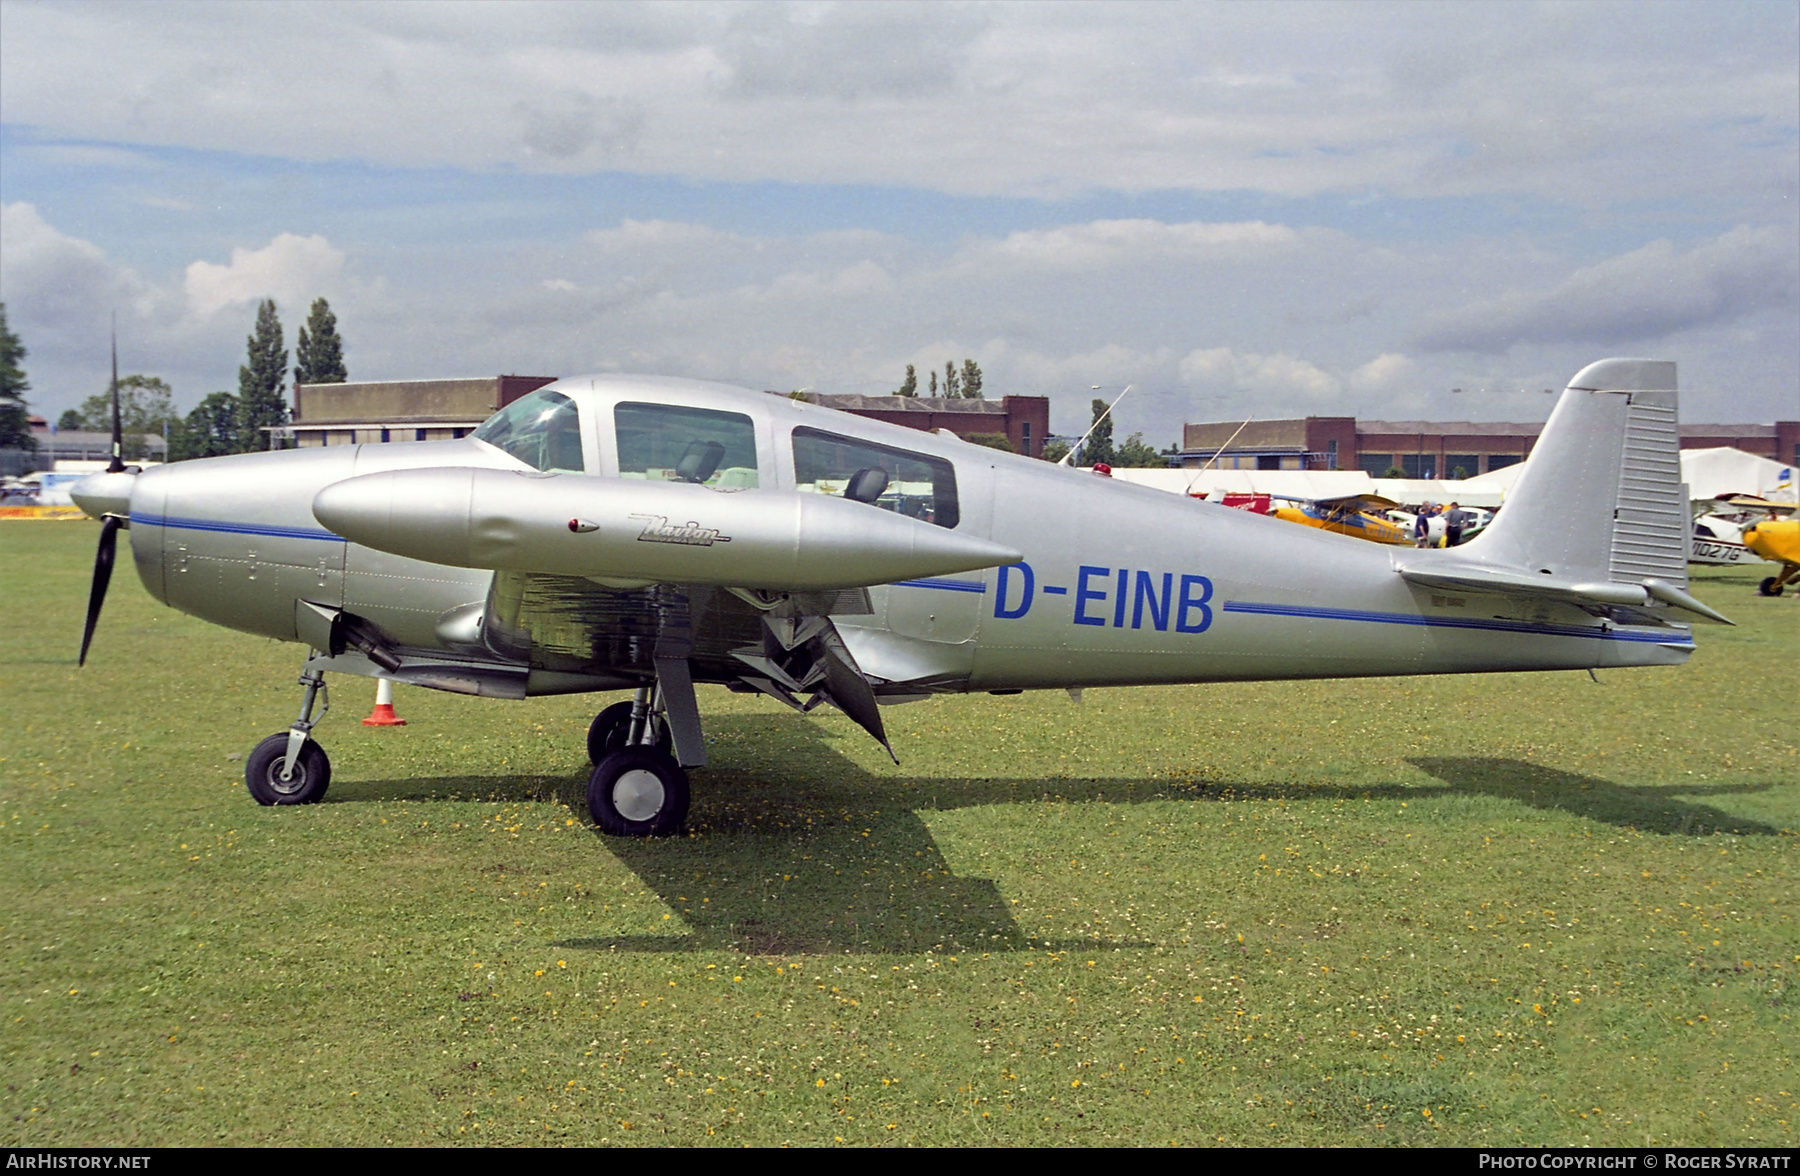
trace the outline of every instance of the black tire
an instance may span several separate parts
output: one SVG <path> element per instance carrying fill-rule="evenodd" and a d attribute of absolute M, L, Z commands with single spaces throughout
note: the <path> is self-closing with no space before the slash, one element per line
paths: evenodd
<path fill-rule="evenodd" d="M 1777 585 L 1777 577 L 1771 576 L 1763 579 L 1759 585 L 1759 594 L 1768 597 L 1776 597 L 1782 595 L 1785 585 Z"/>
<path fill-rule="evenodd" d="M 689 784 L 686 773 L 669 754 L 654 748 L 640 746 L 620 749 L 605 756 L 593 771 L 586 796 L 591 816 L 602 831 L 613 836 L 646 837 L 666 836 L 679 831 L 690 806 Z"/>
<path fill-rule="evenodd" d="M 289 733 L 283 732 L 262 740 L 248 756 L 245 772 L 248 791 L 258 803 L 265 806 L 311 804 L 319 802 L 325 795 L 330 781 L 331 769 L 328 757 L 320 745 L 308 737 L 295 761 L 292 778 L 286 782 L 281 779 L 281 767 L 287 751 Z"/>
<path fill-rule="evenodd" d="M 602 710 L 591 723 L 587 739 L 587 749 L 590 763 L 596 765 L 608 754 L 624 747 L 629 728 L 633 703 L 628 701 L 614 704 Z M 666 720 L 658 718 L 655 746 L 666 751 L 671 742 Z"/>

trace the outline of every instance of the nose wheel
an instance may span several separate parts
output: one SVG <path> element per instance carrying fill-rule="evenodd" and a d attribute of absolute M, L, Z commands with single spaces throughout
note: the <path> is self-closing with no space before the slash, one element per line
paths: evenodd
<path fill-rule="evenodd" d="M 291 770 L 284 778 L 283 772 L 288 756 L 289 733 L 284 732 L 270 736 L 259 743 L 249 756 L 246 765 L 246 784 L 252 796 L 259 804 L 267 806 L 309 804 L 321 801 L 328 787 L 331 771 L 329 759 L 320 745 L 310 739 L 304 740 Z"/>
<path fill-rule="evenodd" d="M 331 770 L 329 760 L 321 746 L 310 738 L 310 732 L 330 708 L 328 694 L 322 671 L 308 667 L 298 679 L 304 691 L 300 714 L 288 731 L 269 736 L 252 749 L 246 764 L 246 785 L 253 798 L 264 807 L 318 803 L 322 799 L 329 785 Z"/>
<path fill-rule="evenodd" d="M 602 831 L 613 836 L 650 837 L 666 836 L 678 831 L 688 812 L 690 801 L 689 781 L 685 772 L 668 753 L 650 745 L 628 746 L 606 754 L 593 770 L 586 795 L 590 814 Z"/>

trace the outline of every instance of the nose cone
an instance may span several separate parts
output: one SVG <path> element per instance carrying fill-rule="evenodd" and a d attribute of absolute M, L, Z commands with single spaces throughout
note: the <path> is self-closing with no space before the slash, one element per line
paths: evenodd
<path fill-rule="evenodd" d="M 88 516 L 98 519 L 108 514 L 122 516 L 129 516 L 131 494 L 139 475 L 125 472 L 95 474 L 76 483 L 70 489 L 71 498 Z"/>

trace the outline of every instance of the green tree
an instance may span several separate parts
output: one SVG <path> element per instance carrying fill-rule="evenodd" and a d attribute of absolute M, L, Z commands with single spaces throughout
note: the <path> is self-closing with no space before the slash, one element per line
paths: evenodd
<path fill-rule="evenodd" d="M 238 399 L 239 405 L 239 450 L 245 452 L 270 449 L 273 439 L 267 429 L 288 423 L 288 409 L 283 389 L 288 357 L 274 300 L 264 300 L 259 306 L 254 333 L 247 338 L 248 364 L 240 366 Z"/>
<path fill-rule="evenodd" d="M 938 377 L 935 369 L 930 373 L 929 390 L 929 396 L 935 399 L 938 395 Z"/>
<path fill-rule="evenodd" d="M 59 418 L 56 426 L 59 431 L 78 431 L 85 428 L 81 413 L 76 409 L 71 408 L 64 411 Z"/>
<path fill-rule="evenodd" d="M 171 431 L 170 460 L 211 457 L 238 452 L 240 407 L 237 397 L 225 390 L 208 394 L 186 417 L 179 432 Z"/>
<path fill-rule="evenodd" d="M 295 350 L 296 366 L 294 375 L 297 383 L 308 384 L 342 383 L 347 381 L 347 372 L 343 362 L 342 342 L 336 330 L 337 321 L 326 299 L 316 298 L 312 304 L 307 322 L 298 331 Z"/>
<path fill-rule="evenodd" d="M 896 395 L 911 398 L 916 398 L 918 394 L 918 382 L 916 374 L 915 365 L 909 363 L 906 367 L 906 375 L 902 384 L 896 391 Z"/>
<path fill-rule="evenodd" d="M 1405 470 L 1401 467 L 1397 465 L 1390 465 L 1383 473 L 1381 477 L 1385 479 L 1406 479 L 1408 476 Z"/>
<path fill-rule="evenodd" d="M 0 447 L 33 451 L 37 450 L 37 442 L 30 429 L 25 392 L 31 388 L 21 363 L 28 354 L 18 336 L 11 331 L 7 323 L 4 303 L 0 301 Z"/>
<path fill-rule="evenodd" d="M 946 361 L 944 372 L 943 389 L 943 394 L 946 399 L 961 398 L 960 379 L 953 361 Z"/>
<path fill-rule="evenodd" d="M 1004 433 L 993 432 L 963 434 L 961 439 L 969 443 L 1011 453 L 1016 453 L 1016 449 Z"/>
<path fill-rule="evenodd" d="M 1123 444 L 1118 446 L 1112 464 L 1120 468 L 1162 468 L 1169 465 L 1168 457 L 1158 451 L 1151 445 L 1144 442 L 1142 432 L 1132 434 Z"/>
<path fill-rule="evenodd" d="M 1058 440 L 1049 440 L 1043 445 L 1039 456 L 1043 460 L 1054 463 L 1059 462 L 1069 453 L 1070 447 L 1066 441 Z"/>
<path fill-rule="evenodd" d="M 145 440 L 146 435 L 163 435 L 166 429 L 172 439 L 181 422 L 175 408 L 170 387 L 162 378 L 135 373 L 120 378 L 118 383 L 121 430 L 121 456 L 126 459 L 148 457 L 151 451 Z M 111 434 L 111 394 L 109 390 L 86 398 L 80 407 L 80 427 L 88 431 Z"/>
<path fill-rule="evenodd" d="M 1096 398 L 1091 403 L 1093 426 L 1079 458 L 1081 464 L 1091 466 L 1098 463 L 1117 464 L 1117 455 L 1113 442 L 1113 422 L 1108 410 L 1108 401 Z"/>
<path fill-rule="evenodd" d="M 962 397 L 973 399 L 984 399 L 982 391 L 983 379 L 981 368 L 973 359 L 965 358 L 962 370 Z"/>

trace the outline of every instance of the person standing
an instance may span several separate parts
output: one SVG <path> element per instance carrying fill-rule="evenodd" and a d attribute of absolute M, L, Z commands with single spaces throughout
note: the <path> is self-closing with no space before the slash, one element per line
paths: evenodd
<path fill-rule="evenodd" d="M 1424 502 L 1420 507 L 1415 517 L 1414 530 L 1415 547 L 1423 549 L 1430 545 L 1430 519 L 1434 508 L 1430 502 Z"/>
<path fill-rule="evenodd" d="M 1453 547 L 1460 544 L 1463 531 L 1470 519 L 1469 513 L 1461 510 L 1458 502 L 1452 502 L 1448 507 L 1445 516 L 1446 538 L 1446 547 Z"/>

